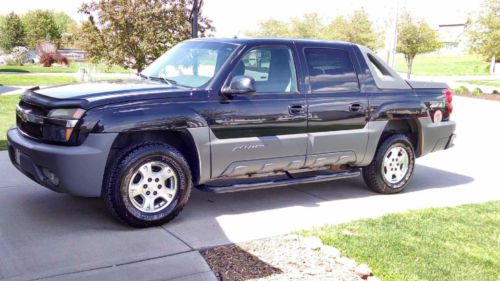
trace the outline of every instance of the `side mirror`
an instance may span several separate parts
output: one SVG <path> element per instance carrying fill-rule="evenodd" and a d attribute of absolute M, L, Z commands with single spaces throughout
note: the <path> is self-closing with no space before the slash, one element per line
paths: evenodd
<path fill-rule="evenodd" d="M 237 75 L 239 76 L 234 76 L 231 81 L 229 86 L 222 89 L 222 93 L 224 94 L 235 95 L 241 95 L 254 93 L 256 90 L 255 85 L 255 81 L 252 77 L 243 75 Z"/>

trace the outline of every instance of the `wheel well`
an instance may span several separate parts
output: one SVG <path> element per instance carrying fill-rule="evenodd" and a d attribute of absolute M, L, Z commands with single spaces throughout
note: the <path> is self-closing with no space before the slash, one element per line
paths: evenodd
<path fill-rule="evenodd" d="M 415 119 L 401 119 L 399 120 L 390 120 L 385 127 L 379 141 L 379 144 L 392 135 L 397 134 L 395 133 L 400 133 L 404 134 L 409 137 L 415 150 L 416 157 L 420 157 L 420 141 L 419 126 Z"/>
<path fill-rule="evenodd" d="M 107 166 L 115 160 L 115 158 L 127 153 L 135 148 L 142 143 L 149 142 L 155 142 L 164 143 L 172 146 L 178 150 L 185 158 L 191 170 L 193 183 L 198 183 L 200 175 L 199 166 L 199 161 L 196 147 L 193 139 L 190 133 L 184 129 L 179 130 L 163 131 L 145 131 L 123 132 L 119 134 L 113 143 L 107 161 Z"/>

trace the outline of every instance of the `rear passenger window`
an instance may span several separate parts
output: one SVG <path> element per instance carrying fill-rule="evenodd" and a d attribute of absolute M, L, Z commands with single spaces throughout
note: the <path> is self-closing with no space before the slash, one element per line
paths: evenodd
<path fill-rule="evenodd" d="M 307 48 L 305 51 L 309 75 L 309 82 L 313 93 L 323 93 L 353 91 L 359 91 L 358 79 L 349 55 L 346 51 L 338 49 L 314 48 Z"/>

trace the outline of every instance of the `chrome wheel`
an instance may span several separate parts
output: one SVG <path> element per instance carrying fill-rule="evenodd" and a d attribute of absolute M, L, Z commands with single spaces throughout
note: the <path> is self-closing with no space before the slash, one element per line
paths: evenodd
<path fill-rule="evenodd" d="M 166 208 L 173 200 L 178 189 L 178 182 L 176 174 L 168 164 L 161 162 L 155 161 L 144 164 L 137 169 L 130 180 L 128 187 L 128 197 L 134 207 L 142 212 L 148 213 L 152 213 L 160 211 Z"/>
<path fill-rule="evenodd" d="M 383 160 L 383 163 L 381 168 L 383 177 L 387 182 L 392 184 L 400 182 L 407 175 L 409 168 L 409 156 L 407 151 L 403 147 L 399 146 L 394 146 L 385 153 Z"/>

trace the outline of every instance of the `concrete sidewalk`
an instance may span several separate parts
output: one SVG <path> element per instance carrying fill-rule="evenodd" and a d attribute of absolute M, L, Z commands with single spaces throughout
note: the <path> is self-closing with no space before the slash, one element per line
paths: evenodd
<path fill-rule="evenodd" d="M 12 167 L 5 151 L 0 153 L 0 279 L 16 279 L 23 280 L 43 278 L 61 280 L 144 280 L 155 279 L 170 280 L 214 280 L 215 278 L 197 250 L 221 244 L 257 239 L 327 224 L 333 224 L 417 208 L 451 206 L 495 200 L 500 200 L 496 163 L 500 156 L 500 133 L 497 123 L 500 118 L 500 102 L 457 97 L 454 102 L 455 112 L 452 117 L 458 122 L 456 144 L 455 148 L 418 159 L 414 178 L 404 193 L 389 196 L 379 195 L 368 190 L 360 178 L 323 183 L 226 194 L 213 194 L 194 191 L 185 211 L 174 221 L 162 227 L 146 229 L 133 229 L 116 222 L 106 211 L 100 199 L 77 198 L 52 192 L 33 183 Z"/>

